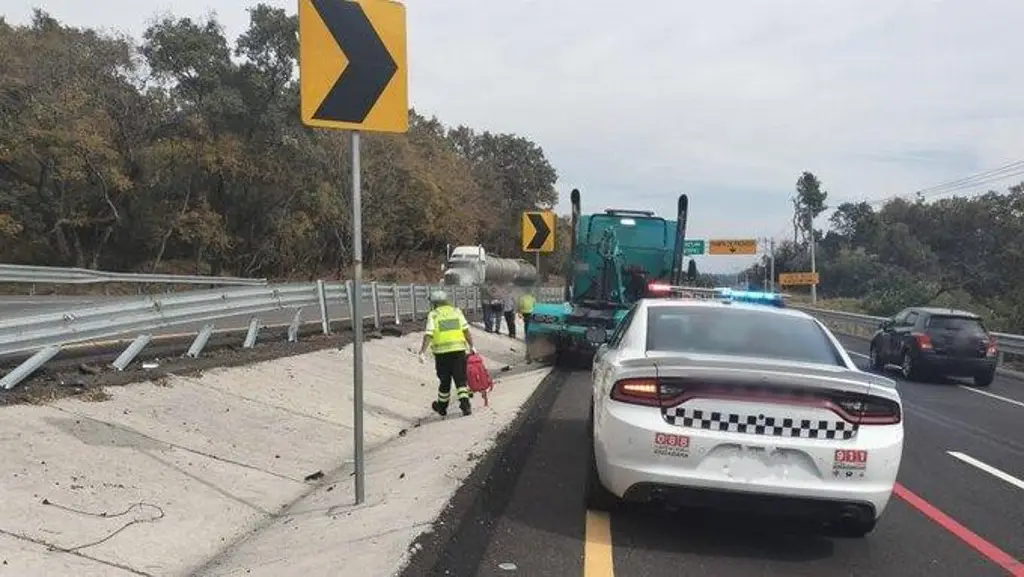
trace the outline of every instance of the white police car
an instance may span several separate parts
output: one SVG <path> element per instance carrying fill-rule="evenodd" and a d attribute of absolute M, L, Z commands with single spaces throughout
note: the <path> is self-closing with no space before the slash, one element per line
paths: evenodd
<path fill-rule="evenodd" d="M 587 487 L 588 507 L 605 510 L 623 501 L 667 500 L 685 504 L 803 516 L 821 522 L 828 533 L 860 537 L 872 531 L 890 500 L 902 456 L 904 439 L 902 402 L 892 380 L 859 370 L 826 326 L 803 312 L 778 307 L 780 297 L 719 291 L 717 299 L 657 298 L 639 300 L 607 344 L 598 350 L 592 371 L 593 401 L 589 425 L 592 452 Z"/>

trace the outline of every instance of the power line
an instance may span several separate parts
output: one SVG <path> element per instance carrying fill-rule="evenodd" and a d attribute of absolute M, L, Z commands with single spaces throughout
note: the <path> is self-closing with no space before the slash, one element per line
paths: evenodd
<path fill-rule="evenodd" d="M 864 202 L 872 206 L 884 204 L 894 200 L 910 197 L 932 198 L 978 188 L 989 184 L 1024 175 L 1024 160 L 1018 160 L 993 169 L 984 171 L 968 176 L 923 188 L 908 194 L 894 195 L 885 198 L 868 201 L 859 201 L 845 200 L 840 202 Z"/>

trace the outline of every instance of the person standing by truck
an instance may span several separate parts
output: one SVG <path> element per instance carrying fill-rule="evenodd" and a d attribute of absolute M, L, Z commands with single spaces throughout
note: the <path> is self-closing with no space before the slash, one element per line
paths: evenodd
<path fill-rule="evenodd" d="M 439 380 L 437 400 L 432 403 L 431 408 L 441 416 L 446 416 L 451 394 L 451 382 L 455 382 L 456 394 L 462 414 L 466 416 L 471 414 L 471 393 L 467 381 L 467 352 L 476 353 L 468 322 L 461 310 L 452 305 L 446 293 L 439 290 L 430 293 L 430 301 L 432 309 L 428 314 L 424 336 L 418 356 L 421 363 L 425 363 L 425 353 L 429 346 L 434 356 L 436 373 Z"/>
<path fill-rule="evenodd" d="M 508 333 L 511 338 L 516 339 L 516 322 L 515 318 L 516 314 L 516 300 L 510 291 L 506 289 L 502 301 L 502 313 L 508 328 Z"/>
<path fill-rule="evenodd" d="M 535 297 L 529 292 L 525 292 L 519 296 L 517 304 L 517 311 L 523 320 L 524 328 L 524 340 L 528 332 L 528 328 L 533 309 L 535 302 Z"/>
<path fill-rule="evenodd" d="M 520 295 L 517 301 L 517 310 L 523 321 L 523 334 L 526 345 L 525 350 L 525 360 L 528 364 L 532 362 L 530 351 L 528 329 L 533 310 L 535 299 L 531 292 L 527 291 Z"/>

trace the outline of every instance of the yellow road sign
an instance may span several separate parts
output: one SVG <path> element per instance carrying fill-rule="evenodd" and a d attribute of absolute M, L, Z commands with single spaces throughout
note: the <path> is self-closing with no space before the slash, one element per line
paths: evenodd
<path fill-rule="evenodd" d="M 548 211 L 537 211 L 535 212 L 524 212 L 522 219 L 522 251 L 527 252 L 551 253 L 554 249 L 556 218 L 555 213 Z"/>
<path fill-rule="evenodd" d="M 757 253 L 757 241 L 754 239 L 721 239 L 717 240 L 708 240 L 708 255 L 752 255 Z"/>
<path fill-rule="evenodd" d="M 408 91 L 406 45 L 406 14 L 404 5 L 388 0 L 299 0 L 299 42 L 300 116 L 303 123 L 312 127 L 381 132 L 406 132 L 408 128 Z"/>
<path fill-rule="evenodd" d="M 778 282 L 780 286 L 804 286 L 819 285 L 819 274 L 816 272 L 797 272 L 795 273 L 780 273 Z"/>

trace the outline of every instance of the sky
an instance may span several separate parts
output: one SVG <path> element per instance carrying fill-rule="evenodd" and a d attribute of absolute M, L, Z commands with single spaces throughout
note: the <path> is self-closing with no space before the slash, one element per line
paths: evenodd
<path fill-rule="evenodd" d="M 480 130 L 517 133 L 539 143 L 559 174 L 560 212 L 568 212 L 569 189 L 580 188 L 584 211 L 618 208 L 649 209 L 670 217 L 679 193 L 690 195 L 689 238 L 736 239 L 787 236 L 795 184 L 802 170 L 814 171 L 829 193 L 829 204 L 902 195 L 1024 159 L 1021 136 L 1024 132 L 1024 75 L 1013 73 L 1024 26 L 1024 3 L 1019 0 L 721 0 L 711 1 L 647 0 L 636 3 L 606 0 L 407 0 L 410 105 L 451 125 L 465 124 Z M 232 39 L 247 27 L 249 2 L 234 0 L 106 0 L 102 10 L 78 0 L 5 0 L 0 11 L 11 23 L 26 23 L 36 5 L 68 24 L 116 29 L 140 36 L 149 20 L 160 14 L 201 17 L 214 11 Z M 699 257 L 699 269 L 708 272 L 740 270 L 754 257 Z M 979 187 L 1002 189 L 1024 178 L 1019 175 Z M 296 1 L 267 0 L 269 4 L 296 11 Z"/>

